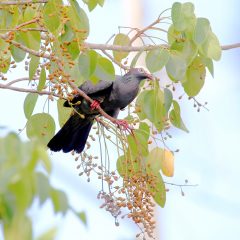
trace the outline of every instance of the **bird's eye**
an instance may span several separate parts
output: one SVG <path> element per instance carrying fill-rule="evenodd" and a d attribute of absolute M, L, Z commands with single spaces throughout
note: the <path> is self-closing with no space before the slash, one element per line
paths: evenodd
<path fill-rule="evenodd" d="M 139 68 L 138 70 L 140 73 L 144 73 L 144 69 L 143 68 Z"/>

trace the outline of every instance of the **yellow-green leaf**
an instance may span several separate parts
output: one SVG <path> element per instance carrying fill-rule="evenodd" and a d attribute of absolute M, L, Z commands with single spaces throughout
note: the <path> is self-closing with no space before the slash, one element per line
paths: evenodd
<path fill-rule="evenodd" d="M 168 61 L 166 65 L 166 70 L 169 77 L 174 81 L 181 81 L 184 77 L 186 72 L 187 66 L 186 62 L 176 51 L 171 53 Z"/>
<path fill-rule="evenodd" d="M 44 89 L 46 81 L 46 74 L 45 67 L 42 67 L 41 69 L 39 81 L 38 85 L 37 90 L 40 91 L 43 89 Z"/>
<path fill-rule="evenodd" d="M 58 28 L 59 27 L 61 22 L 59 10 L 59 5 L 63 4 L 61 0 L 48 0 L 46 4 L 44 6 L 43 13 L 43 17 L 44 23 L 49 31 L 53 33 L 55 33 Z"/>
<path fill-rule="evenodd" d="M 181 118 L 180 107 L 178 103 L 174 100 L 173 103 L 174 108 L 171 111 L 169 116 L 170 120 L 171 123 L 176 127 L 188 133 L 189 132 L 182 120 Z"/>
<path fill-rule="evenodd" d="M 34 55 L 32 55 L 31 58 L 29 65 L 29 80 L 32 80 L 35 74 L 39 64 L 40 58 Z"/>
<path fill-rule="evenodd" d="M 188 67 L 185 79 L 184 80 L 182 83 L 184 90 L 188 95 L 189 96 L 195 96 L 199 93 L 203 86 L 205 81 L 206 71 L 205 66 L 200 57 L 197 57 L 189 67 Z"/>
<path fill-rule="evenodd" d="M 38 97 L 38 94 L 34 93 L 28 93 L 26 97 L 24 103 L 24 113 L 26 118 L 29 119 L 31 116 L 35 107 Z"/>
<path fill-rule="evenodd" d="M 124 46 L 128 46 L 130 42 L 130 40 L 129 36 L 121 33 L 120 33 L 116 35 L 113 43 L 115 45 Z M 127 57 L 129 53 L 127 52 L 125 52 L 113 51 L 113 55 L 115 59 L 116 60 L 120 62 L 121 62 L 122 59 Z"/>
<path fill-rule="evenodd" d="M 210 32 L 210 23 L 208 19 L 204 18 L 197 18 L 197 20 L 195 28 L 193 37 L 193 41 L 198 45 L 201 45 L 207 38 Z"/>
<path fill-rule="evenodd" d="M 62 127 L 68 119 L 72 111 L 72 109 L 71 108 L 67 108 L 63 106 L 64 103 L 66 101 L 62 99 L 58 99 L 57 103 L 58 113 L 58 119 L 60 127 Z"/>
<path fill-rule="evenodd" d="M 161 48 L 162 49 L 157 49 L 149 51 L 146 57 L 145 62 L 146 60 L 146 65 L 150 72 L 155 72 L 159 71 L 167 64 L 169 57 L 169 51 L 167 49 Z"/>
<path fill-rule="evenodd" d="M 29 139 L 37 139 L 45 144 L 49 143 L 48 142 L 53 136 L 55 132 L 55 124 L 54 120 L 51 115 L 50 115 L 46 113 L 37 113 L 39 114 L 32 115 L 29 119 L 27 123 L 26 128 L 27 135 Z"/>

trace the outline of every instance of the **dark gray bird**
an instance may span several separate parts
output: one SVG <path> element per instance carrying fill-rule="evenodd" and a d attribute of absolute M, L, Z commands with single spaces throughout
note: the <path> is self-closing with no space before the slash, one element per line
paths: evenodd
<path fill-rule="evenodd" d="M 73 107 L 74 111 L 68 120 L 55 136 L 50 140 L 47 146 L 53 151 L 58 151 L 63 150 L 65 153 L 73 150 L 78 153 L 82 152 L 84 148 L 90 131 L 95 117 L 99 114 L 97 110 L 99 104 L 106 113 L 115 118 L 117 117 L 120 110 L 123 109 L 134 100 L 138 93 L 140 82 L 145 79 L 153 79 L 153 76 L 143 68 L 132 68 L 123 76 L 118 76 L 117 74 L 115 81 L 109 81 L 101 80 L 98 84 L 94 85 L 89 81 L 84 82 L 79 88 L 95 101 L 91 105 L 79 95 L 75 95 L 71 102 L 66 101 L 64 104 L 65 107 Z M 124 124 L 124 122 L 119 121 L 119 125 Z"/>

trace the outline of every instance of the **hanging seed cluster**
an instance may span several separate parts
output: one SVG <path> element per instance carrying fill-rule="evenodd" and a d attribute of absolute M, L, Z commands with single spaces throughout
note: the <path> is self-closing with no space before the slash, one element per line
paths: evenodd
<path fill-rule="evenodd" d="M 152 198 L 155 194 L 151 190 L 156 188 L 157 183 L 154 175 L 145 171 L 141 170 L 136 171 L 130 168 L 127 174 L 121 177 L 119 175 L 115 170 L 111 171 L 108 165 L 108 160 L 105 164 L 105 159 L 102 159 L 102 165 L 98 156 L 94 156 L 89 154 L 92 142 L 96 141 L 95 137 L 90 135 L 86 150 L 80 155 L 74 158 L 78 163 L 77 168 L 79 171 L 79 176 L 85 176 L 90 183 L 92 175 L 94 173 L 101 182 L 102 188 L 97 195 L 97 199 L 101 202 L 100 208 L 104 209 L 112 215 L 115 220 L 115 225 L 119 227 L 119 220 L 128 218 L 138 225 L 141 230 L 141 232 L 135 236 L 144 239 L 146 235 L 151 238 L 154 238 L 154 231 L 156 224 L 154 218 L 154 210 L 155 204 Z M 112 137 L 106 134 L 106 140 L 110 143 Z M 97 129 L 97 135 L 101 134 L 101 130 Z M 96 130 L 96 126 L 92 128 Z M 71 154 L 75 155 L 74 152 Z"/>

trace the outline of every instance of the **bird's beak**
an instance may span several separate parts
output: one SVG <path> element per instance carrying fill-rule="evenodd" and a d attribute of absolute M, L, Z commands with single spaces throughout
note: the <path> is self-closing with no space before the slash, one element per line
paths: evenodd
<path fill-rule="evenodd" d="M 150 80 L 154 80 L 155 78 L 152 74 L 148 73 L 146 73 L 146 78 Z"/>

